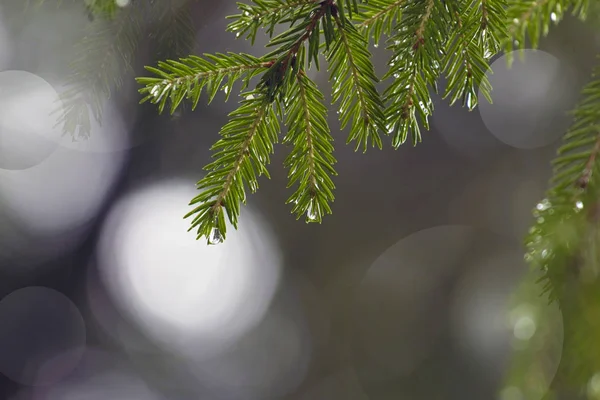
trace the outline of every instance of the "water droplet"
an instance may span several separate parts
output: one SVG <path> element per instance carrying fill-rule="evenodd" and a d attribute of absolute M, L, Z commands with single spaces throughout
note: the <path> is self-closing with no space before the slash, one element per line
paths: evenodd
<path fill-rule="evenodd" d="M 314 207 L 311 205 L 310 205 L 306 213 L 306 222 L 314 222 L 318 220 L 317 215 L 315 211 L 314 212 Z"/>
<path fill-rule="evenodd" d="M 213 227 L 209 236 L 209 244 L 213 245 L 218 244 L 223 242 L 223 237 L 219 229 L 215 227 L 214 229 Z"/>
<path fill-rule="evenodd" d="M 378 48 L 379 45 L 376 43 L 374 45 L 375 48 Z"/>
<path fill-rule="evenodd" d="M 254 97 L 252 94 L 250 94 L 247 96 L 246 97 L 247 100 L 251 100 L 255 98 Z"/>
<path fill-rule="evenodd" d="M 558 17 L 556 13 L 552 12 L 550 16 L 552 21 L 555 22 L 557 22 L 558 21 Z"/>
<path fill-rule="evenodd" d="M 541 253 L 542 258 L 548 258 L 550 254 L 549 250 L 547 249 L 543 249 Z"/>
<path fill-rule="evenodd" d="M 576 204 L 576 208 L 579 210 L 583 209 L 583 205 L 582 201 L 577 201 Z"/>
<path fill-rule="evenodd" d="M 543 211 L 549 208 L 551 205 L 550 201 L 548 199 L 544 199 L 539 203 L 536 205 L 537 210 Z"/>

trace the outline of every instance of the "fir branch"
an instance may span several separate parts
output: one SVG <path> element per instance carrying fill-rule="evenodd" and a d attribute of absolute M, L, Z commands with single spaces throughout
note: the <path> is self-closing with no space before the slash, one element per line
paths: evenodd
<path fill-rule="evenodd" d="M 587 14 L 588 0 L 509 0 L 507 11 L 508 29 L 507 27 L 508 38 L 505 42 L 504 48 L 506 53 L 510 54 L 514 46 L 521 50 L 525 49 L 527 42 L 527 38 L 529 41 L 528 46 L 534 49 L 538 47 L 540 39 L 548 34 L 551 23 L 556 24 L 562 20 L 565 14 L 570 10 L 573 15 L 577 15 L 583 19 Z M 509 57 L 507 61 L 511 62 L 513 59 Z"/>
<path fill-rule="evenodd" d="M 598 180 L 598 154 L 600 150 L 600 67 L 594 73 L 595 79 L 583 89 L 583 99 L 573 112 L 574 122 L 564 138 L 553 163 L 554 169 L 551 185 L 544 200 L 538 204 L 534 212 L 536 222 L 526 239 L 528 260 L 533 266 L 546 272 L 546 289 L 551 290 L 553 299 L 560 298 L 563 283 L 561 280 L 565 272 L 566 261 L 574 258 L 581 259 L 582 251 L 587 247 L 584 243 L 587 236 L 596 229 L 597 204 L 600 193 L 600 180 Z"/>
<path fill-rule="evenodd" d="M 478 89 L 491 104 L 491 85 L 486 74 L 489 67 L 487 58 L 499 50 L 500 41 L 497 36 L 498 31 L 491 29 L 491 25 L 503 20 L 504 14 L 499 10 L 504 10 L 502 5 L 503 0 L 468 0 L 453 2 L 448 5 L 454 25 L 445 47 L 444 72 L 447 78 L 447 83 L 444 98 L 450 97 L 451 105 L 460 99 L 463 105 L 472 111 L 478 104 Z M 495 33 L 487 33 L 491 30 Z"/>
<path fill-rule="evenodd" d="M 332 10 L 335 6 L 333 0 L 326 0 L 319 3 L 319 8 L 306 15 L 303 22 L 271 40 L 270 45 L 280 47 L 262 58 L 232 54 L 204 55 L 210 61 L 194 56 L 176 61 L 159 62 L 158 68 L 146 67 L 158 77 L 137 78 L 138 83 L 146 86 L 139 91 L 146 95 L 141 102 L 150 101 L 158 105 L 160 113 L 169 100 L 172 113 L 185 97 L 192 99 L 195 109 L 203 89 L 206 85 L 210 103 L 221 86 L 229 94 L 235 81 L 243 77 L 243 91 L 247 86 L 251 78 L 264 71 L 263 75 L 255 90 L 248 93 L 240 108 L 232 113 L 230 122 L 221 129 L 222 138 L 213 147 L 217 159 L 206 167 L 210 172 L 197 184 L 201 193 L 192 200 L 191 205 L 197 205 L 186 217 L 195 216 L 190 229 L 197 228 L 198 238 L 206 237 L 209 243 L 216 243 L 225 239 L 226 231 L 225 213 L 230 224 L 237 228 L 240 205 L 246 201 L 245 185 L 253 192 L 258 189 L 257 176 L 264 174 L 268 176 L 266 167 L 279 131 L 279 127 L 274 106 L 281 110 L 279 103 L 273 104 L 276 98 L 284 102 L 286 92 L 293 82 L 292 77 L 300 71 L 296 61 L 299 51 L 304 55 L 303 45 L 307 42 L 307 59 L 317 62 L 320 34 L 319 24 L 324 16 L 331 18 Z M 328 196 L 317 195 L 311 204 L 321 209 L 305 208 L 311 213 L 321 214 L 329 209 L 327 204 L 323 205 Z M 323 22 L 327 42 L 332 41 L 331 23 Z M 318 107 L 310 108 L 318 114 Z M 320 142 L 313 140 L 315 146 Z"/>
<path fill-rule="evenodd" d="M 234 83 L 241 79 L 243 83 L 242 91 L 246 88 L 252 78 L 270 67 L 274 63 L 246 54 L 236 54 L 232 53 L 224 54 L 218 53 L 213 55 L 204 53 L 204 58 L 193 56 L 182 58 L 178 61 L 170 60 L 159 62 L 157 67 L 145 67 L 148 71 L 153 73 L 157 77 L 144 77 L 136 78 L 138 83 L 145 86 L 138 91 L 144 95 L 140 103 L 149 101 L 157 105 L 161 114 L 167 102 L 169 102 L 171 115 L 185 98 L 192 101 L 192 109 L 196 108 L 203 91 L 206 90 L 208 97 L 208 103 L 212 102 L 217 92 L 221 89 L 226 92 L 226 100 L 228 99 Z"/>
<path fill-rule="evenodd" d="M 190 205 L 198 205 L 184 217 L 194 216 L 190 230 L 197 229 L 198 238 L 205 237 L 210 245 L 225 240 L 227 231 L 225 213 L 233 227 L 237 228 L 240 211 L 240 204 L 246 202 L 246 185 L 254 193 L 258 188 L 258 176 L 263 175 L 269 176 L 266 167 L 269 163 L 271 154 L 279 132 L 279 124 L 272 105 L 265 94 L 258 91 L 242 93 L 243 99 L 239 108 L 230 114 L 231 119 L 220 131 L 221 138 L 211 149 L 217 152 L 212 156 L 217 159 L 204 168 L 210 172 L 196 184 L 202 192 L 191 201 Z"/>
<path fill-rule="evenodd" d="M 151 9 L 156 16 L 155 18 L 158 22 L 154 28 L 153 36 L 156 37 L 158 48 L 157 56 L 163 59 L 177 59 L 185 56 L 189 54 L 193 48 L 195 43 L 195 30 L 190 7 L 190 2 L 186 1 L 181 4 L 183 0 L 162 0 L 154 5 Z"/>
<path fill-rule="evenodd" d="M 408 0 L 370 0 L 362 4 L 359 8 L 359 13 L 355 15 L 355 19 L 358 23 L 357 28 L 367 36 L 373 38 L 376 47 L 378 46 L 382 34 L 390 36 L 397 21 L 400 21 L 402 13 L 401 5 Z"/>
<path fill-rule="evenodd" d="M 448 26 L 448 19 L 444 6 L 439 4 L 434 0 L 409 0 L 402 7 L 403 18 L 396 33 L 390 40 L 394 54 L 389 64 L 390 68 L 383 79 L 393 78 L 394 80 L 384 93 L 384 98 L 388 106 L 386 110 L 387 129 L 393 133 L 392 145 L 397 147 L 405 142 L 410 133 L 414 145 L 422 139 L 416 113 L 425 127 L 429 129 L 428 117 L 433 113 L 433 103 L 430 96 L 428 86 L 436 87 L 436 81 L 440 74 L 444 37 L 447 33 L 444 28 Z"/>
<path fill-rule="evenodd" d="M 333 167 L 336 161 L 332 154 L 334 150 L 327 120 L 327 109 L 323 104 L 324 97 L 315 84 L 302 70 L 296 73 L 285 103 L 287 134 L 283 139 L 284 143 L 293 144 L 293 149 L 285 161 L 285 166 L 290 169 L 288 188 L 298 182 L 298 188 L 286 203 L 294 203 L 292 211 L 299 218 L 305 214 L 307 222 L 321 222 L 323 215 L 332 213 L 329 203 L 334 201 L 333 191 L 335 187 L 330 177 L 337 174 Z"/>
<path fill-rule="evenodd" d="M 85 0 L 86 7 L 91 15 L 94 17 L 99 17 L 107 19 L 114 19 L 120 9 L 116 1 L 112 0 Z"/>
<path fill-rule="evenodd" d="M 507 15 L 507 0 L 475 0 L 475 8 L 478 5 L 480 20 L 479 28 L 476 35 L 477 39 L 482 42 L 483 46 L 485 59 L 488 60 L 501 51 L 502 45 L 509 35 L 507 31 L 506 23 Z"/>
<path fill-rule="evenodd" d="M 317 0 L 253 0 L 254 5 L 241 3 L 237 3 L 241 13 L 226 17 L 229 19 L 235 19 L 235 21 L 229 24 L 226 31 L 236 33 L 236 38 L 246 34 L 246 39 L 250 39 L 253 45 L 259 28 L 266 28 L 267 33 L 271 38 L 277 24 L 288 22 L 293 23 L 299 15 L 304 15 L 319 8 L 321 6 Z"/>
<path fill-rule="evenodd" d="M 320 23 L 322 18 L 326 16 L 328 20 L 338 11 L 333 0 L 325 0 L 320 3 L 319 8 L 312 11 L 305 17 L 302 23 L 291 27 L 281 34 L 271 39 L 267 46 L 270 47 L 279 46 L 277 49 L 265 55 L 264 59 L 275 59 L 273 64 L 260 80 L 258 87 L 266 89 L 269 100 L 274 101 L 276 94 L 281 101 L 286 94 L 281 89 L 289 86 L 292 73 L 295 68 L 297 55 L 302 45 L 308 40 L 307 56 L 309 68 L 313 60 L 317 69 L 319 65 L 320 35 Z M 334 34 L 331 22 L 324 21 L 323 26 L 327 43 L 331 41 Z"/>
<path fill-rule="evenodd" d="M 64 123 L 65 134 L 69 134 L 74 138 L 89 137 L 91 130 L 89 112 L 91 111 L 97 121 L 101 123 L 104 103 L 111 95 L 112 91 L 121 87 L 124 74 L 132 69 L 131 65 L 141 32 L 137 10 L 132 7 L 128 7 L 118 14 L 111 21 L 96 20 L 88 25 L 88 32 L 78 46 L 78 58 L 73 61 L 71 65 L 73 73 L 66 82 L 67 90 L 60 94 L 60 98 L 64 107 L 63 112 L 59 119 L 59 124 Z"/>
<path fill-rule="evenodd" d="M 379 131 L 385 131 L 385 116 L 383 112 L 384 104 L 374 84 L 379 81 L 375 73 L 368 47 L 368 41 L 349 20 L 344 20 L 342 16 L 335 15 L 334 19 L 337 26 L 337 40 L 326 55 L 329 63 L 330 81 L 332 81 L 332 103 L 339 103 L 339 116 L 342 130 L 351 121 L 351 127 L 347 142 L 356 141 L 356 151 L 362 146 L 366 152 L 370 141 L 373 147 L 383 148 Z"/>

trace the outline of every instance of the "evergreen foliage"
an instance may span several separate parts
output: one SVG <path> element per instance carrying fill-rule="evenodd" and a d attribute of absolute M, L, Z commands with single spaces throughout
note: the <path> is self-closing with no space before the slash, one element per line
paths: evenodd
<path fill-rule="evenodd" d="M 292 181 L 298 183 L 298 190 L 291 199 L 294 213 L 301 211 L 309 222 L 321 222 L 324 215 L 331 212 L 334 185 L 332 181 L 334 160 L 329 145 L 318 152 L 309 150 L 313 144 L 332 144 L 327 125 L 312 130 L 315 124 L 308 119 L 321 115 L 322 99 L 304 72 L 311 68 L 319 68 L 319 54 L 323 55 L 328 64 L 333 102 L 337 107 L 342 129 L 349 125 L 348 140 L 364 151 L 371 145 L 382 148 L 384 136 L 391 135 L 391 146 L 398 147 L 410 138 L 413 145 L 421 141 L 421 130 L 429 128 L 428 118 L 433 112 L 432 91 L 437 92 L 437 83 L 442 76 L 447 82 L 444 96 L 453 104 L 459 102 L 470 110 L 478 106 L 478 92 L 491 102 L 491 86 L 486 77 L 490 59 L 503 50 L 537 46 L 541 37 L 547 34 L 551 24 L 559 22 L 567 12 L 584 19 L 587 9 L 587 0 L 457 0 L 452 2 L 428 0 L 322 0 L 256 0 L 238 4 L 239 14 L 231 16 L 227 31 L 253 42 L 261 30 L 271 38 L 267 48 L 275 49 L 260 57 L 243 54 L 215 54 L 162 61 L 147 70 L 155 76 L 138 78 L 145 101 L 156 103 L 161 113 L 167 105 L 172 114 L 185 98 L 195 107 L 205 86 L 209 104 L 219 90 L 225 91 L 228 99 L 236 80 L 242 79 L 245 91 L 253 77 L 262 76 L 253 92 L 256 97 L 252 102 L 269 101 L 280 111 L 279 119 L 291 133 L 283 141 L 294 148 L 286 161 Z M 239 174 L 239 189 L 232 192 L 227 180 L 209 174 L 198 183 L 205 192 L 193 200 L 194 204 L 203 199 L 190 216 L 199 213 L 193 223 L 208 240 L 216 228 L 224 238 L 227 224 L 217 226 L 216 211 L 203 214 L 204 207 L 225 207 L 229 222 L 236 228 L 240 205 L 246 201 L 245 187 L 256 191 L 256 175 L 253 168 Z M 388 72 L 381 78 L 390 83 L 380 95 L 368 46 L 370 39 L 378 46 L 384 36 L 391 55 Z M 236 123 L 227 125 L 220 133 L 225 137 L 239 134 L 239 116 L 236 111 L 231 116 Z M 228 166 L 243 165 L 246 155 L 239 153 L 237 158 L 228 153 Z M 257 173 L 267 175 L 266 158 L 262 159 L 256 153 Z M 304 97 L 308 104 L 297 104 L 300 93 L 315 95 Z M 298 134 L 298 126 L 309 127 L 310 133 Z M 315 165 L 322 168 L 320 180 L 315 179 Z M 261 144 L 261 150 L 271 150 L 272 142 Z M 287 27 L 281 34 L 275 36 L 276 28 Z M 227 204 L 215 200 L 228 198 Z M 245 99 L 240 109 L 246 109 Z M 311 112 L 299 113 L 302 108 Z"/>
<path fill-rule="evenodd" d="M 185 0 L 153 0 L 147 1 L 131 0 L 128 5 L 121 7 L 116 0 L 83 0 L 88 13 L 89 23 L 85 28 L 85 33 L 77 45 L 74 59 L 70 61 L 71 72 L 65 83 L 65 89 L 60 93 L 61 109 L 62 114 L 58 117 L 57 125 L 62 125 L 64 134 L 70 136 L 75 140 L 88 138 L 91 133 L 91 119 L 93 118 L 101 125 L 104 105 L 109 98 L 122 87 L 126 75 L 133 72 L 132 64 L 141 38 L 144 34 L 155 39 L 160 57 L 178 58 L 188 54 L 192 50 L 195 31 Z M 41 6 L 48 3 L 60 7 L 82 3 L 82 0 L 26 0 L 23 7 L 35 11 Z"/>

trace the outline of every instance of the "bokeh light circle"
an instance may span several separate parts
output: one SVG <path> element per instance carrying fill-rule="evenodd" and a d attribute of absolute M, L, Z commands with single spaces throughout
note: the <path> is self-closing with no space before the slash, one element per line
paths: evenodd
<path fill-rule="evenodd" d="M 292 273 L 283 279 L 268 311 L 257 325 L 242 336 L 231 346 L 212 358 L 195 360 L 193 354 L 189 354 L 185 357 L 190 359 L 190 368 L 202 386 L 207 388 L 217 397 L 223 397 L 232 400 L 245 400 L 271 398 L 282 398 L 296 391 L 307 375 L 311 363 L 318 354 L 319 347 L 328 343 L 329 329 L 329 319 L 323 311 L 323 305 L 313 286 L 301 274 Z"/>
<path fill-rule="evenodd" d="M 57 91 L 48 82 L 36 75 L 25 71 L 11 70 L 0 72 L 0 168 L 11 170 L 21 170 L 30 168 L 40 163 L 55 151 L 62 134 L 62 127 L 59 120 L 62 112 L 62 105 L 59 99 Z"/>
<path fill-rule="evenodd" d="M 266 311 L 279 281 L 280 255 L 269 232 L 248 209 L 244 210 L 238 231 L 231 228 L 224 243 L 210 247 L 205 241 L 198 241 L 193 233 L 187 232 L 189 221 L 182 218 L 188 210 L 187 203 L 197 194 L 193 181 L 182 180 L 156 182 L 126 196 L 113 207 L 103 227 L 98 248 L 98 263 L 101 277 L 110 295 L 124 312 L 150 336 L 164 346 L 184 353 L 213 354 L 237 339 L 260 320 Z"/>
<path fill-rule="evenodd" d="M 493 89 L 491 93 L 493 104 L 488 103 L 480 92 L 479 112 L 484 123 L 490 132 L 500 141 L 515 148 L 530 149 L 542 147 L 552 144 L 563 135 L 569 124 L 567 112 L 572 108 L 573 82 L 568 66 L 553 55 L 539 50 L 524 50 L 522 57 L 518 51 L 499 57 L 490 65 L 491 69 L 487 74 Z M 507 57 L 512 57 L 514 61 L 510 69 L 507 63 Z"/>
<path fill-rule="evenodd" d="M 547 295 L 541 295 L 543 287 L 539 282 L 539 271 L 528 271 L 523 258 L 523 252 L 519 245 L 506 243 L 485 250 L 472 263 L 454 289 L 454 299 L 452 303 L 452 333 L 468 360 L 475 365 L 487 367 L 478 369 L 480 374 L 502 379 L 498 392 L 501 399 L 518 392 L 527 400 L 540 400 L 546 395 L 557 371 L 561 359 L 564 333 L 562 314 L 556 302 L 549 303 Z"/>
<path fill-rule="evenodd" d="M 353 312 L 353 344 L 354 364 L 361 381 L 367 383 L 406 376 L 416 369 L 427 356 L 443 331 L 442 322 L 437 316 L 429 315 L 428 311 L 431 306 L 442 300 L 443 292 L 442 287 L 474 233 L 472 228 L 461 226 L 439 226 L 420 231 L 403 238 L 380 255 L 367 271 L 357 290 L 355 305 Z"/>
<path fill-rule="evenodd" d="M 86 329 L 84 321 L 76 306 L 64 295 L 52 289 L 41 287 L 27 287 L 14 291 L 0 300 L 0 372 L 15 382 L 28 386 L 43 386 L 53 384 L 68 376 L 77 365 L 85 349 L 86 337 Z"/>

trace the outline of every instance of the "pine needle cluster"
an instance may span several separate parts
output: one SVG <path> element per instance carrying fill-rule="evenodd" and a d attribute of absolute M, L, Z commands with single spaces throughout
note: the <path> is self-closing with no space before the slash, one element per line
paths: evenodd
<path fill-rule="evenodd" d="M 203 91 L 209 104 L 218 91 L 224 91 L 229 99 L 236 81 L 242 81 L 240 109 L 231 115 L 232 121 L 221 130 L 222 139 L 214 145 L 215 159 L 207 168 L 208 173 L 198 184 L 201 193 L 191 202 L 196 206 L 188 215 L 199 238 L 224 240 L 228 224 L 236 228 L 241 204 L 245 204 L 247 192 L 257 191 L 259 175 L 268 175 L 268 157 L 280 136 L 269 131 L 275 122 L 254 122 L 249 110 L 264 110 L 265 104 L 273 108 L 280 131 L 287 129 L 288 133 L 283 140 L 292 150 L 284 165 L 289 169 L 289 186 L 295 186 L 295 193 L 289 198 L 294 213 L 310 222 L 321 222 L 325 215 L 331 213 L 334 196 L 335 159 L 322 92 L 306 72 L 312 68 L 320 69 L 319 55 L 326 59 L 333 102 L 337 108 L 342 129 L 348 129 L 347 142 L 364 151 L 369 147 L 382 148 L 385 137 L 390 137 L 392 146 L 396 148 L 409 140 L 414 144 L 421 141 L 422 129 L 428 130 L 433 108 L 431 94 L 438 91 L 437 83 L 443 77 L 447 82 L 444 97 L 471 110 L 477 106 L 480 94 L 491 102 L 491 86 L 486 76 L 490 60 L 501 51 L 536 46 L 552 24 L 560 21 L 568 11 L 584 19 L 587 9 L 586 1 L 480 0 L 437 1 L 433 0 L 255 0 L 238 4 L 240 13 L 229 17 L 228 31 L 253 43 L 261 31 L 269 37 L 268 53 L 259 57 L 246 54 L 206 54 L 162 61 L 155 67 L 147 67 L 153 76 L 138 78 L 145 101 L 156 103 L 160 112 L 167 108 L 172 113 L 186 100 L 196 107 Z M 380 79 L 374 71 L 369 45 L 371 41 L 377 46 L 384 40 L 390 53 L 387 72 Z M 247 92 L 250 79 L 259 77 L 258 85 Z M 379 81 L 386 81 L 390 84 L 381 93 Z M 253 117 L 273 116 L 266 111 Z M 274 34 L 281 27 L 284 33 Z"/>

